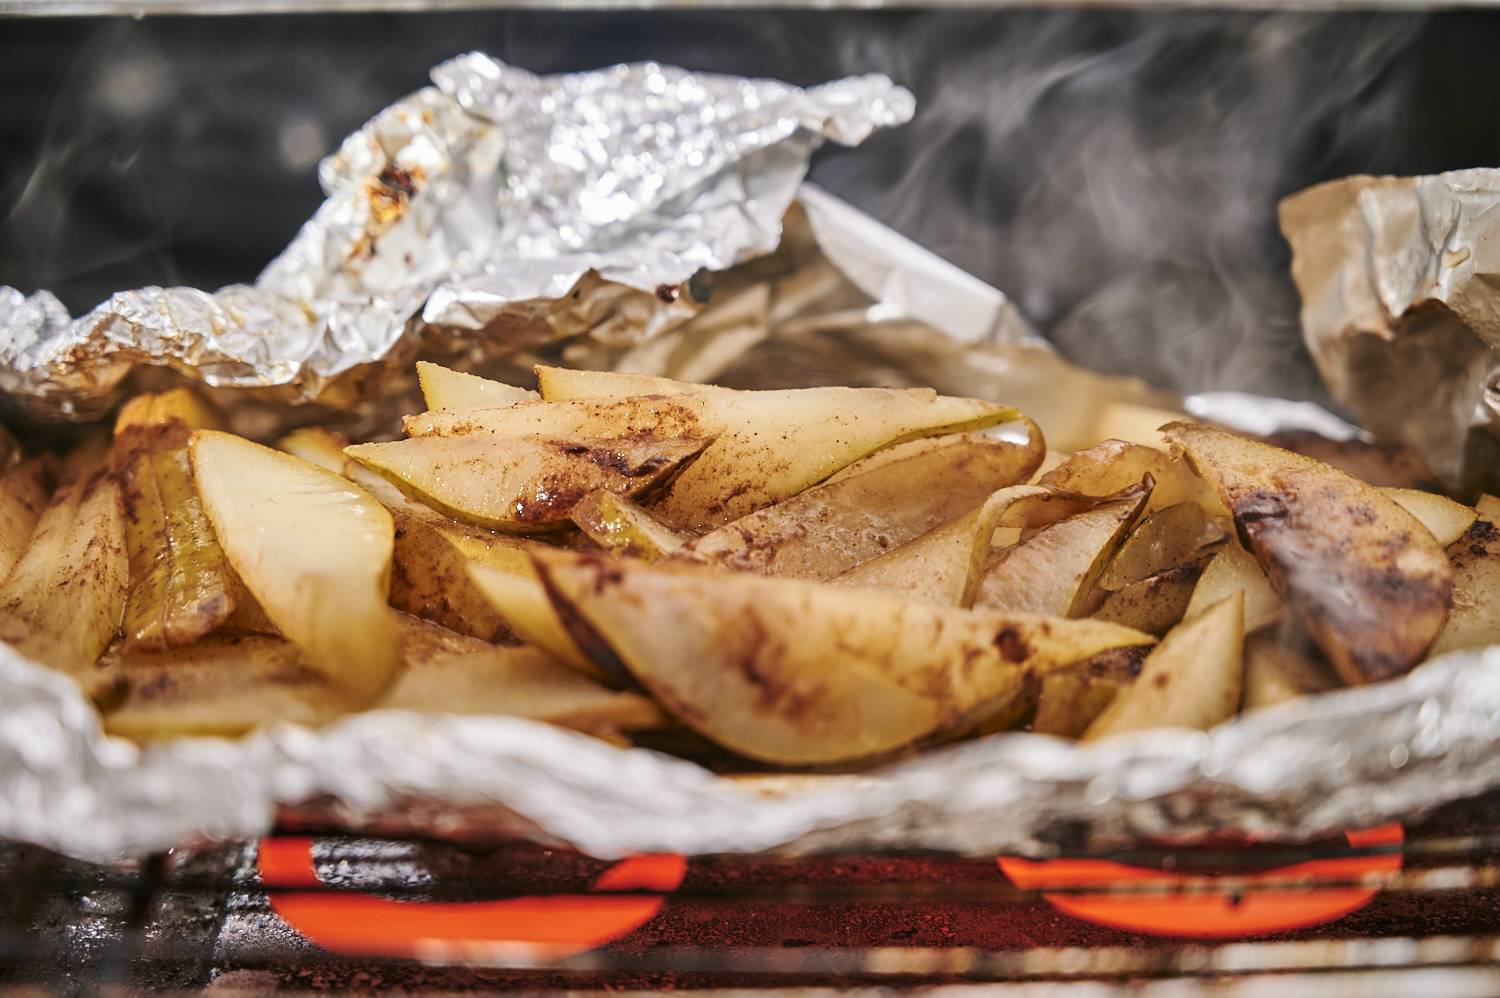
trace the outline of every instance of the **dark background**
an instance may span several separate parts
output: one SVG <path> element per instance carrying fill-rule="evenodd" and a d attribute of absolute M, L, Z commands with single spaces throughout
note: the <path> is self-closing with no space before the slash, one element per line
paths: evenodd
<path fill-rule="evenodd" d="M 1274 224 L 1276 199 L 1309 184 L 1355 172 L 1417 173 L 1500 163 L 1500 14 L 1294 14 L 1097 11 L 505 13 L 0 21 L 0 284 L 54 290 L 77 313 L 116 290 L 158 283 L 211 287 L 252 279 L 319 203 L 315 161 L 382 105 L 424 84 L 431 64 L 474 48 L 540 72 L 643 59 L 810 84 L 853 72 L 884 71 L 916 92 L 918 119 L 855 150 L 824 149 L 813 178 L 1008 293 L 1065 353 L 1093 366 L 1142 374 L 1166 388 L 1238 387 L 1298 397 L 1320 394 L 1299 338 L 1286 250 Z"/>

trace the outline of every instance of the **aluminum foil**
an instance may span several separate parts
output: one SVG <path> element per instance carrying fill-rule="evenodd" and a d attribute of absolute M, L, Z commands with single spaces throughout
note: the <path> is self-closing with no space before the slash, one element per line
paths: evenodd
<path fill-rule="evenodd" d="M 1422 177 L 1351 177 L 1314 187 L 1281 202 L 1281 227 L 1293 249 L 1292 273 L 1302 298 L 1302 325 L 1310 350 L 1334 396 L 1381 440 L 1405 443 L 1427 457 L 1434 470 L 1456 485 L 1472 490 L 1500 487 L 1500 299 L 1495 286 L 1500 274 L 1500 169 L 1473 169 Z"/>
<path fill-rule="evenodd" d="M 166 363 L 211 384 L 278 386 L 276 399 L 313 397 L 362 364 L 375 374 L 350 390 L 368 390 L 417 338 L 447 337 L 489 363 L 521 365 L 543 343 L 575 362 L 753 385 L 776 381 L 913 384 L 1013 401 L 1041 420 L 1055 446 L 1086 437 L 1096 408 L 1111 398 L 1160 402 L 1142 383 L 1072 369 L 1043 347 L 1005 297 L 800 180 L 806 154 L 821 135 L 847 140 L 910 114 L 910 97 L 881 79 L 852 80 L 811 91 L 637 67 L 542 80 L 470 55 L 438 68 L 431 87 L 380 114 L 323 166 L 328 202 L 254 288 L 128 292 L 74 323 L 48 295 L 0 294 L 4 383 L 45 415 L 87 416 L 138 362 Z M 1457 653 L 1394 682 L 1285 705 L 1204 732 L 1156 731 L 1085 747 L 1029 733 L 986 738 L 857 775 L 721 777 L 683 760 L 508 717 L 452 717 L 385 711 L 353 715 L 316 730 L 282 727 L 236 741 L 196 739 L 142 748 L 102 735 L 95 712 L 72 681 L 0 647 L 0 834 L 94 860 L 144 853 L 196 838 L 256 836 L 287 814 L 358 829 L 470 838 L 523 834 L 609 858 L 642 851 L 715 852 L 888 847 L 1034 853 L 1166 834 L 1184 839 L 1227 831 L 1288 839 L 1381 822 L 1500 783 L 1500 650 Z M 1257 430 L 1310 425 L 1342 437 L 1354 429 L 1308 407 L 1222 393 L 1188 400 L 1194 414 Z M 711 130 L 664 107 L 639 130 L 612 116 L 645 112 L 654 92 L 675 107 L 716 108 L 743 142 L 705 149 L 699 174 L 679 175 L 676 149 Z M 701 276 L 712 271 L 707 305 L 655 290 Z M 636 168 L 669 172 L 672 190 L 648 182 Z M 551 97 L 553 118 L 529 117 Z"/>
<path fill-rule="evenodd" d="M 777 247 L 781 220 L 805 173 L 809 155 L 825 138 L 854 145 L 876 128 L 904 123 L 915 110 L 912 95 L 882 76 L 855 77 L 804 90 L 774 81 L 693 73 L 649 63 L 544 78 L 473 52 L 435 67 L 432 84 L 379 113 L 320 165 L 320 180 L 328 199 L 256 282 L 210 293 L 188 288 L 148 288 L 117 294 L 86 315 L 73 320 L 53 294 L 0 288 L 0 388 L 33 419 L 93 419 L 115 402 L 123 379 L 139 364 L 162 365 L 214 387 L 273 389 L 276 401 L 307 402 L 333 390 L 338 403 L 382 391 L 382 377 L 358 377 L 365 367 L 405 368 L 421 341 L 457 334 L 491 355 L 583 333 L 639 339 L 680 322 L 696 310 L 678 288 L 699 270 L 721 270 Z"/>

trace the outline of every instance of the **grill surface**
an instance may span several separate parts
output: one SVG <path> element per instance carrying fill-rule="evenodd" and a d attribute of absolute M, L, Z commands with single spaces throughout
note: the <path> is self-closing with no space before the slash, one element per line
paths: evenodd
<path fill-rule="evenodd" d="M 235 990 L 468 989 L 801 988 L 921 983 L 1010 982 L 1029 993 L 1095 994 L 1123 981 L 1143 993 L 1217 992 L 1273 984 L 1280 994 L 1500 994 L 1500 797 L 1497 793 L 1445 808 L 1403 830 L 1295 847 L 1222 845 L 1192 849 L 1143 848 L 1062 866 L 998 865 L 993 861 L 917 855 L 836 855 L 794 859 L 730 857 L 644 860 L 619 868 L 571 853 L 517 842 L 478 849 L 436 842 L 290 833 L 266 841 L 185 849 L 144 862 L 105 866 L 76 863 L 23 845 L 0 845 L 0 983 L 40 985 L 65 992 L 102 987 Z M 1199 938 L 1172 937 L 1099 924 L 1104 921 L 1165 923 Z M 1061 874 L 1073 883 L 1043 896 L 1033 878 Z M 1317 922 L 1248 936 L 1239 930 L 1257 920 L 1264 926 Z M 589 949 L 586 937 L 613 940 Z"/>

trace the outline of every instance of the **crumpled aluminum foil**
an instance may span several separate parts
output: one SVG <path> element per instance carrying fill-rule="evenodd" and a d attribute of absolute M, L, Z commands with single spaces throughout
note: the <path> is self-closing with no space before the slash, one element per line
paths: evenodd
<path fill-rule="evenodd" d="M 1144 385 L 1072 369 L 1039 344 L 1006 298 L 820 191 L 795 187 L 816 135 L 847 138 L 910 113 L 909 96 L 880 80 L 849 81 L 806 93 L 640 67 L 542 81 L 472 55 L 440 67 L 432 87 L 380 114 L 324 166 L 329 201 L 255 288 L 131 292 L 74 325 L 50 296 L 0 292 L 3 382 L 50 415 L 87 415 L 137 360 L 169 361 L 211 384 L 279 384 L 294 398 L 316 393 L 343 363 L 440 328 L 492 358 L 521 365 L 539 339 L 608 326 L 610 334 L 575 338 L 563 354 L 588 363 L 745 383 L 769 377 L 866 383 L 928 383 L 946 391 L 1008 398 L 1041 419 L 1054 443 L 1088 431 L 1094 407 L 1111 398 L 1156 401 Z M 1500 649 L 1452 654 L 1398 681 L 1285 705 L 1204 732 L 1154 731 L 1087 747 L 1026 733 L 979 740 L 857 775 L 720 777 L 678 758 L 608 744 L 532 721 L 380 711 L 350 716 L 318 730 L 283 727 L 236 741 L 193 739 L 142 748 L 102 736 L 95 711 L 72 681 L 0 647 L 0 834 L 94 860 L 143 853 L 195 838 L 258 836 L 285 814 L 364 830 L 468 838 L 518 835 L 571 844 L 605 859 L 648 850 L 693 853 L 888 847 L 1034 853 L 1164 834 L 1184 839 L 1227 831 L 1293 839 L 1380 822 L 1500 784 Z M 611 165 L 557 151 L 590 195 L 504 167 L 512 141 L 545 147 L 540 131 L 522 138 L 491 125 L 551 92 L 593 109 L 558 126 L 586 151 L 590 122 L 618 137 L 624 122 L 588 119 L 613 107 L 611 94 L 656 89 L 656 75 L 679 99 L 694 86 L 797 109 L 754 133 L 767 141 L 615 231 L 602 186 Z M 1187 400 L 1193 414 L 1258 431 L 1296 424 L 1345 435 L 1354 429 L 1306 406 L 1220 392 Z M 698 265 L 717 269 L 710 304 L 662 318 L 670 303 L 641 287 L 686 279 Z M 503 270 L 488 253 L 498 245 L 535 246 L 551 227 L 581 239 Z M 693 241 L 692 225 L 718 226 L 736 196 L 760 219 L 717 245 Z M 570 313 L 544 297 L 585 283 L 608 304 Z M 282 329 L 271 321 L 271 302 L 318 301 L 319 311 Z M 50 353 L 47 337 L 98 334 L 108 349 Z M 384 175 L 402 210 L 388 215 L 365 182 Z M 404 273 L 406 248 L 437 252 L 450 270 L 418 260 Z M 175 335 L 178 329 L 212 329 L 193 352 Z M 465 227 L 487 211 L 500 220 L 487 235 Z M 634 248 L 650 247 L 660 268 L 642 271 Z M 520 204 L 547 224 L 508 214 Z M 797 193 L 779 244 L 782 211 Z M 648 191 L 621 175 L 619 190 Z M 434 178 L 417 192 L 415 168 Z"/>
<path fill-rule="evenodd" d="M 1303 335 L 1330 390 L 1379 440 L 1405 443 L 1426 457 L 1436 473 L 1469 490 L 1500 488 L 1500 297 L 1494 288 L 1500 275 L 1500 169 L 1472 169 L 1421 177 L 1355 176 L 1316 186 L 1285 199 L 1280 206 L 1281 227 L 1293 250 L 1292 274 L 1301 295 Z"/>
<path fill-rule="evenodd" d="M 853 145 L 878 128 L 904 123 L 914 111 L 912 94 L 878 74 L 851 78 L 804 90 L 774 81 L 693 73 L 649 63 L 544 78 L 473 52 L 441 64 L 432 71 L 433 83 L 379 113 L 320 166 L 326 201 L 253 286 L 236 285 L 211 293 L 185 288 L 150 288 L 120 293 L 74 321 L 53 294 L 0 288 L 0 388 L 32 418 L 93 419 L 115 402 L 119 384 L 136 364 L 164 365 L 214 387 L 277 389 L 277 400 L 308 402 L 367 365 L 407 366 L 419 337 L 445 331 L 485 340 L 489 354 L 588 332 L 640 339 L 693 314 L 678 288 L 699 270 L 721 270 L 777 247 L 782 216 L 798 190 L 812 152 L 826 138 Z M 360 382 L 354 394 L 378 391 L 376 377 Z"/>

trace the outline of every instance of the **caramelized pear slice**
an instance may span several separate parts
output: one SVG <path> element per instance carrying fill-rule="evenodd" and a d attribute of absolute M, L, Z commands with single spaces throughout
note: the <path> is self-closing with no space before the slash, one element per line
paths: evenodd
<path fill-rule="evenodd" d="M 88 689 L 95 663 L 117 634 L 125 599 L 128 575 L 123 506 L 118 485 L 108 470 L 104 447 L 86 444 L 71 456 L 59 488 L 43 510 L 26 549 L 0 589 L 0 639 L 25 656 L 75 677 Z"/>
<path fill-rule="evenodd" d="M 243 592 L 216 537 L 196 491 L 188 446 L 194 430 L 217 425 L 217 417 L 201 398 L 185 388 L 161 394 L 137 396 L 123 408 L 116 422 L 112 457 L 123 496 L 130 581 L 122 626 L 126 651 L 159 650 L 190 644 L 226 623 L 233 616 Z"/>
<path fill-rule="evenodd" d="M 743 756 L 777 764 L 814 765 L 861 759 L 886 753 L 927 737 L 961 732 L 1003 710 L 1028 679 L 1113 647 L 1150 643 L 1148 636 L 1109 624 L 955 609 L 907 601 L 887 594 L 661 562 L 652 564 L 551 552 L 534 556 L 547 591 L 576 641 L 608 671 L 627 671 L 672 715 L 710 740 Z"/>
<path fill-rule="evenodd" d="M 418 361 L 416 367 L 420 388 L 428 409 L 433 411 L 452 410 L 468 410 L 503 406 L 539 398 L 538 393 L 492 380 L 449 369 L 433 363 Z"/>
<path fill-rule="evenodd" d="M 1180 423 L 1165 428 L 1168 439 L 1182 448 L 1198 472 L 1213 485 L 1233 514 L 1237 530 L 1290 611 L 1297 617 L 1347 683 L 1358 684 L 1399 677 L 1421 661 L 1444 624 L 1452 590 L 1452 571 L 1441 547 L 1417 519 L 1374 487 L 1312 459 L 1209 426 Z"/>
<path fill-rule="evenodd" d="M 591 491 L 602 490 L 629 495 L 644 495 L 661 490 L 703 453 L 712 441 L 704 438 L 626 439 L 596 439 L 524 437 L 510 438 L 479 435 L 466 437 L 423 437 L 394 442 L 351 445 L 346 454 L 388 479 L 416 499 L 451 516 L 485 527 L 519 533 L 555 529 L 565 525 L 574 503 Z"/>
<path fill-rule="evenodd" d="M 393 523 L 385 508 L 367 492 L 349 480 L 303 460 L 226 433 L 202 429 L 192 439 L 192 458 L 199 495 L 229 562 L 278 630 L 301 648 L 306 661 L 359 701 L 373 700 L 392 679 L 399 664 L 399 651 L 386 604 L 392 559 Z"/>
<path fill-rule="evenodd" d="M 978 606 L 1069 618 L 1080 614 L 1097 577 L 1147 503 L 1151 489 L 1137 485 L 1135 492 L 1056 522 L 1004 552 L 986 569 L 975 601 Z"/>
<path fill-rule="evenodd" d="M 1144 445 L 1112 439 L 1071 455 L 1038 479 L 1038 483 L 1066 492 L 1099 497 L 1113 495 L 1140 482 L 1149 474 L 1156 484 L 1146 508 L 1147 514 L 1186 502 L 1197 503 L 1214 519 L 1228 523 L 1229 514 L 1213 490 L 1185 460 Z"/>
<path fill-rule="evenodd" d="M 1328 691 L 1340 687 L 1338 679 L 1325 667 L 1294 647 L 1282 642 L 1278 634 L 1266 633 L 1248 637 L 1244 647 L 1245 672 L 1242 710 L 1246 713 L 1309 695 Z"/>
<path fill-rule="evenodd" d="M 1000 490 L 974 510 L 885 554 L 859 565 L 833 580 L 838 585 L 878 589 L 945 606 L 967 607 L 973 604 L 990 551 L 991 539 L 1002 516 L 1017 502 L 1050 491 L 1037 486 L 1020 485 Z"/>
<path fill-rule="evenodd" d="M 924 389 L 830 388 L 759 391 L 739 391 L 688 385 L 642 376 L 563 371 L 538 367 L 544 399 L 637 395 L 643 387 L 660 394 L 680 393 L 702 403 L 705 429 L 719 435 L 703 456 L 675 482 L 652 512 L 672 527 L 701 533 L 812 487 L 858 459 L 889 445 L 912 439 L 983 428 L 1014 420 L 1019 415 L 1014 409 L 974 399 L 945 397 Z"/>
<path fill-rule="evenodd" d="M 1116 591 L 1194 559 L 1210 546 L 1222 540 L 1226 534 L 1196 502 L 1185 502 L 1162 508 L 1148 515 L 1130 532 L 1099 577 L 1098 585 L 1105 590 Z"/>
<path fill-rule="evenodd" d="M 1186 616 L 1208 559 L 1204 558 L 1177 565 L 1112 592 L 1096 588 L 1095 594 L 1104 594 L 1099 606 L 1086 614 L 1091 617 L 1116 623 L 1158 636 L 1164 635 Z"/>
<path fill-rule="evenodd" d="M 277 449 L 340 475 L 345 475 L 349 461 L 343 450 L 351 443 L 345 435 L 322 427 L 305 427 L 293 431 L 276 442 Z"/>
<path fill-rule="evenodd" d="M 983 502 L 994 490 L 1024 481 L 1040 456 L 1040 436 L 1027 446 L 967 435 L 951 439 L 948 445 L 919 450 L 902 460 L 874 463 L 861 475 L 843 476 L 737 520 L 686 544 L 683 555 L 741 571 L 825 580 L 841 574 L 959 516 Z"/>
<path fill-rule="evenodd" d="M 1434 656 L 1455 650 L 1500 644 L 1500 528 L 1490 521 L 1482 519 L 1475 522 L 1462 537 L 1446 550 L 1454 571 L 1454 588 L 1450 613 L 1430 652 Z"/>
<path fill-rule="evenodd" d="M 0 473 L 0 583 L 5 580 L 24 553 L 49 496 L 44 463 L 33 458 Z"/>
<path fill-rule="evenodd" d="M 1036 710 L 1030 729 L 1034 733 L 1077 739 L 1115 699 L 1122 690 L 1133 684 L 1140 673 L 1148 649 L 1141 647 L 1114 649 L 1063 670 L 1049 674 L 1041 681 Z"/>
<path fill-rule="evenodd" d="M 653 560 L 668 556 L 680 550 L 689 539 L 651 517 L 649 512 L 628 498 L 605 491 L 597 491 L 586 496 L 573 507 L 570 517 L 583 533 L 606 550 L 617 555 Z"/>
<path fill-rule="evenodd" d="M 1093 741 L 1127 732 L 1158 728 L 1179 727 L 1206 730 L 1235 715 L 1240 703 L 1243 680 L 1243 628 L 1242 597 L 1236 592 L 1197 616 L 1179 623 L 1147 656 L 1137 679 L 1122 691 L 1087 729 L 1082 740 Z"/>
<path fill-rule="evenodd" d="M 1394 501 L 1425 526 L 1440 546 L 1446 547 L 1460 538 L 1478 518 L 1476 510 L 1441 495 L 1413 489 L 1382 487 L 1378 490 Z"/>
<path fill-rule="evenodd" d="M 465 561 L 467 573 L 472 584 L 521 639 L 540 648 L 557 660 L 591 677 L 626 685 L 628 678 L 622 674 L 607 672 L 583 652 L 559 617 L 540 580 L 528 554 L 523 550 L 494 545 L 455 533 L 447 533 L 446 540 Z"/>
<path fill-rule="evenodd" d="M 1284 615 L 1284 605 L 1254 557 L 1233 541 L 1219 548 L 1199 577 L 1183 616 L 1194 616 L 1233 593 L 1242 592 L 1244 601 L 1244 627 L 1248 635 L 1280 621 Z"/>

